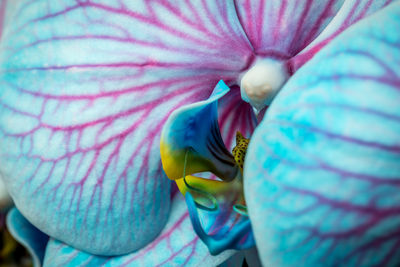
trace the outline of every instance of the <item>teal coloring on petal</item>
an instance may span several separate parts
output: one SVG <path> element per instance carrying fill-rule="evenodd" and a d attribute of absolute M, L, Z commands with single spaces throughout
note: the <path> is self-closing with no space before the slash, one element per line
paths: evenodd
<path fill-rule="evenodd" d="M 191 194 L 189 192 L 185 195 L 190 217 L 195 231 L 202 241 L 208 246 L 209 250 L 212 255 L 216 255 L 228 249 L 235 249 L 240 250 L 249 248 L 253 247 L 255 243 L 250 222 L 250 220 L 245 217 L 239 218 L 239 222 L 237 222 L 233 228 L 225 225 L 219 228 L 217 234 L 207 234 L 202 225 L 201 222 L 198 211 L 197 211 L 195 202 Z"/>
<path fill-rule="evenodd" d="M 43 260 L 45 256 L 45 252 L 49 237 L 34 226 L 22 215 L 18 209 L 14 207 L 8 212 L 7 217 L 7 226 L 9 230 L 13 237 L 27 249 L 32 258 L 33 264 L 34 267 L 38 267 L 42 266 Z"/>

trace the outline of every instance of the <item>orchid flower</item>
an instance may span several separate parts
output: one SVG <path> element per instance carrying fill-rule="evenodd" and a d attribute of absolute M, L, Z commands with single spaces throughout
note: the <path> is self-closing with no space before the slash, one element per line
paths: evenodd
<path fill-rule="evenodd" d="M 52 266 L 209 266 L 221 264 L 234 254 L 236 249 L 246 249 L 256 245 L 262 264 L 271 266 L 394 265 L 400 261 L 399 247 L 400 115 L 400 33 L 400 3 L 392 0 L 298 0 L 294 1 L 240 0 L 177 0 L 99 1 L 1 0 L 0 7 L 0 173 L 16 206 L 8 215 L 8 224 L 15 234 L 35 255 L 37 265 Z M 245 158 L 231 152 L 237 131 L 250 140 Z M 225 157 L 208 149 L 205 142 L 209 136 Z M 201 125 L 192 128 L 187 114 Z M 177 181 L 181 195 L 167 177 Z M 194 136 L 190 139 L 179 139 L 185 132 Z M 201 177 L 200 172 L 211 172 L 214 176 Z"/>

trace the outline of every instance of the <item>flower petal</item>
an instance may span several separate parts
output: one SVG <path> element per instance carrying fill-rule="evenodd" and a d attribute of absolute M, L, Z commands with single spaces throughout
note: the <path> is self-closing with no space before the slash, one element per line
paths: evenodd
<path fill-rule="evenodd" d="M 0 40 L 1 40 L 3 29 L 3 24 L 5 17 L 5 12 L 6 8 L 7 0 L 4 0 L 0 1 Z"/>
<path fill-rule="evenodd" d="M 245 195 L 262 263 L 272 266 L 397 266 L 400 261 L 400 146 L 400 40 L 400 5 L 398 1 L 355 25 L 327 46 L 306 65 L 296 73 L 273 102 L 264 120 L 254 133 L 247 153 L 245 172 Z"/>
<path fill-rule="evenodd" d="M 235 0 L 235 4 L 237 8 L 240 21 L 257 55 L 269 56 L 274 58 L 287 59 L 293 56 L 305 47 L 320 33 L 333 17 L 343 2 L 343 0 L 325 0 L 321 1 L 305 0 L 288 1 L 288 0 L 269 1 L 249 0 L 241 1 Z"/>
<path fill-rule="evenodd" d="M 170 185 L 162 171 L 159 153 L 160 132 L 167 117 L 179 106 L 207 98 L 215 85 L 222 78 L 228 82 L 236 81 L 239 72 L 246 67 L 251 56 L 251 47 L 241 27 L 231 1 L 147 1 L 39 1 L 14 1 L 6 10 L 7 15 L 2 36 L 0 66 L 1 70 L 0 113 L 0 171 L 4 176 L 8 188 L 18 208 L 34 225 L 46 233 L 78 248 L 92 253 L 109 255 L 126 253 L 142 247 L 156 237 L 162 229 L 168 217 Z"/>
<path fill-rule="evenodd" d="M 26 220 L 20 212 L 16 208 L 12 208 L 7 215 L 7 225 L 8 229 L 15 239 L 25 247 L 31 255 L 33 260 L 34 267 L 40 267 L 42 264 L 44 258 L 44 254 L 49 237 L 43 233 L 36 228 Z"/>
<path fill-rule="evenodd" d="M 235 136 L 238 131 L 248 138 L 251 136 L 257 124 L 257 119 L 251 105 L 243 101 L 241 97 L 240 88 L 237 86 L 232 86 L 230 92 L 222 97 L 218 102 L 218 122 L 221 133 L 221 135 L 227 149 L 231 151 L 235 144 Z"/>
<path fill-rule="evenodd" d="M 300 53 L 289 61 L 293 71 L 296 71 L 309 60 L 321 49 L 342 32 L 358 21 L 374 13 L 392 2 L 397 0 L 345 0 L 342 6 L 335 16 L 319 36 Z"/>
<path fill-rule="evenodd" d="M 81 266 L 114 266 L 112 267 L 123 266 L 216 266 L 224 261 L 233 255 L 234 251 L 227 251 L 217 256 L 210 256 L 207 248 L 197 236 L 193 230 L 187 210 L 185 202 L 181 194 L 176 194 L 173 200 L 172 204 L 170 217 L 166 226 L 159 236 L 150 244 L 138 251 L 124 256 L 110 257 L 100 257 L 79 251 L 56 240 L 50 240 L 46 252 L 44 266 Z"/>

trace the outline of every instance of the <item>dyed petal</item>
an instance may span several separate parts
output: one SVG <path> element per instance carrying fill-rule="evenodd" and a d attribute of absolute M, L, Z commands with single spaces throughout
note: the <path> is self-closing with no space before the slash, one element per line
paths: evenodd
<path fill-rule="evenodd" d="M 240 88 L 236 86 L 232 86 L 230 92 L 222 97 L 218 102 L 218 122 L 221 133 L 221 135 L 226 147 L 231 151 L 235 144 L 235 137 L 238 130 L 241 133 L 246 137 L 250 137 L 256 127 L 257 123 L 257 119 L 251 106 L 247 103 L 242 100 L 240 92 Z"/>
<path fill-rule="evenodd" d="M 262 263 L 270 266 L 397 266 L 400 261 L 400 146 L 400 44 L 400 3 L 395 3 L 355 25 L 331 43 L 294 75 L 272 104 L 264 120 L 254 133 L 247 154 L 245 172 L 245 195 Z"/>
<path fill-rule="evenodd" d="M 0 0 L 0 40 L 1 40 L 3 29 L 3 24 L 5 17 L 5 12 L 7 0 Z"/>
<path fill-rule="evenodd" d="M 302 0 L 290 1 L 286 0 L 270 1 L 248 0 L 235 0 L 235 4 L 237 8 L 239 19 L 253 47 L 256 54 L 281 59 L 287 59 L 295 55 L 309 44 L 324 28 L 334 16 L 342 4 L 344 0 L 324 0 L 320 1 L 306 0 Z"/>
<path fill-rule="evenodd" d="M 150 244 L 138 251 L 124 256 L 114 257 L 101 257 L 92 255 L 79 251 L 60 242 L 55 240 L 50 240 L 46 252 L 46 256 L 44 266 L 75 266 L 111 266 L 115 267 L 124 266 L 216 266 L 223 262 L 233 254 L 233 251 L 227 251 L 217 256 L 210 256 L 207 248 L 197 236 L 194 232 L 190 221 L 185 202 L 181 194 L 176 194 L 173 200 L 172 204 L 170 217 L 166 226 L 159 236 Z"/>
<path fill-rule="evenodd" d="M 32 256 L 34 267 L 40 267 L 43 262 L 45 249 L 49 238 L 26 220 L 20 212 L 15 208 L 11 209 L 7 216 L 7 226 L 10 232 L 16 240 L 24 246 Z"/>
<path fill-rule="evenodd" d="M 396 0 L 345 0 L 342 6 L 330 23 L 326 27 L 320 35 L 299 54 L 290 60 L 290 64 L 293 71 L 296 71 L 309 60 L 321 49 L 342 32 L 358 21 L 372 14 Z"/>
<path fill-rule="evenodd" d="M 7 17 L 2 35 L 0 67 L 0 150 L 1 172 L 18 208 L 34 225 L 51 236 L 78 248 L 92 253 L 108 255 L 126 253 L 142 247 L 156 237 L 163 228 L 169 213 L 170 184 L 163 173 L 159 155 L 159 143 L 162 126 L 173 110 L 182 105 L 206 99 L 221 78 L 232 83 L 243 68 L 247 66 L 251 56 L 251 47 L 238 21 L 233 2 L 227 1 L 202 1 L 195 4 L 191 1 L 52 1 L 33 1 L 14 1 L 6 8 Z"/>
<path fill-rule="evenodd" d="M 222 179 L 231 180 L 237 176 L 238 170 L 232 155 L 225 147 L 220 133 L 218 122 L 218 100 L 231 90 L 222 80 L 216 86 L 211 96 L 206 100 L 185 106 L 173 112 L 166 123 L 163 129 L 161 139 L 161 156 L 164 170 L 170 179 L 179 179 L 183 177 L 185 157 L 189 163 L 186 168 L 185 174 L 190 174 L 209 171 L 217 175 Z"/>

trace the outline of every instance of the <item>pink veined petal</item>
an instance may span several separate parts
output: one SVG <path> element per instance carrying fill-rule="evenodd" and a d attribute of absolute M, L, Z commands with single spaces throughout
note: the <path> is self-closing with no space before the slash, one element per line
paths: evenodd
<path fill-rule="evenodd" d="M 1 39 L 1 38 L 3 30 L 3 24 L 4 20 L 5 12 L 7 1 L 5 0 L 0 0 L 0 41 Z"/>
<path fill-rule="evenodd" d="M 194 232 L 192 226 L 184 199 L 181 194 L 176 194 L 172 201 L 172 204 L 170 217 L 164 229 L 156 239 L 139 251 L 124 256 L 110 257 L 100 257 L 79 251 L 60 242 L 55 240 L 50 240 L 46 252 L 44 266 L 75 266 L 111 266 L 116 267 L 139 266 L 217 266 L 233 255 L 234 251 L 226 251 L 217 256 L 211 256 L 206 246 L 197 236 Z"/>
<path fill-rule="evenodd" d="M 218 122 L 220 127 L 221 135 L 228 150 L 232 152 L 232 149 L 235 145 L 235 140 L 236 132 L 239 131 L 247 138 L 251 136 L 257 124 L 257 120 L 251 106 L 245 102 L 241 99 L 240 90 L 237 86 L 233 86 L 230 92 L 221 98 L 218 103 Z"/>
<path fill-rule="evenodd" d="M 321 1 L 305 0 L 298 0 L 294 1 L 288 0 L 270 1 L 248 0 L 241 1 L 235 0 L 235 5 L 238 12 L 239 19 L 253 47 L 256 54 L 260 55 L 273 57 L 281 59 L 287 59 L 295 55 L 310 43 L 325 27 L 333 17 L 342 4 L 343 0 L 325 0 Z"/>
<path fill-rule="evenodd" d="M 358 21 L 372 14 L 393 2 L 397 0 L 346 0 L 331 22 L 326 27 L 322 33 L 310 44 L 296 56 L 291 59 L 289 64 L 290 64 L 293 71 L 297 71 L 300 67 L 308 61 L 321 49 L 342 32 Z"/>
<path fill-rule="evenodd" d="M 36 228 L 29 223 L 20 213 L 17 208 L 13 207 L 7 214 L 7 227 L 12 236 L 27 250 L 31 257 L 33 266 L 38 267 L 42 266 L 45 251 L 49 238 L 49 237 L 41 232 Z"/>
<path fill-rule="evenodd" d="M 112 255 L 130 252 L 147 244 L 162 230 L 169 213 L 170 184 L 162 171 L 159 153 L 160 132 L 166 119 L 173 110 L 182 105 L 205 99 L 220 79 L 235 81 L 240 71 L 247 66 L 252 54 L 251 48 L 238 20 L 233 2 L 227 1 L 113 1 L 39 1 L 18 1 L 9 9 L 1 44 L 0 73 L 0 170 L 19 210 L 33 224 L 47 234 L 90 253 Z"/>

